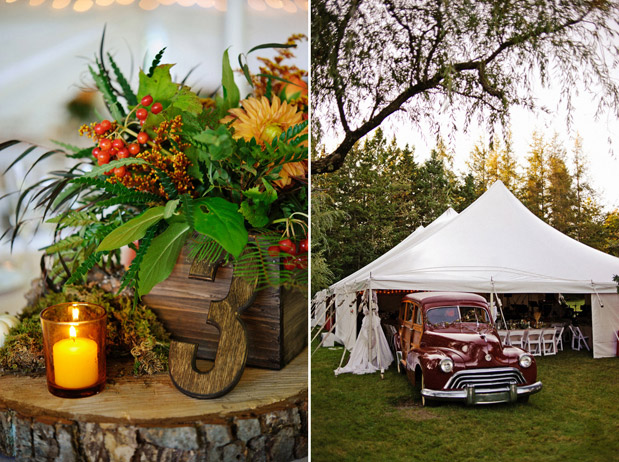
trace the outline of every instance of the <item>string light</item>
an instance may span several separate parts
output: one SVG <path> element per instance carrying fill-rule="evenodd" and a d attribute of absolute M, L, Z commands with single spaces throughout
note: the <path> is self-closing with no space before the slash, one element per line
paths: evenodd
<path fill-rule="evenodd" d="M 196 5 L 202 8 L 214 8 L 222 12 L 227 11 L 227 0 L 138 0 L 140 8 L 147 10 L 153 10 L 157 8 L 161 5 L 169 6 L 175 4 L 187 7 Z M 268 8 L 279 9 L 292 14 L 296 13 L 300 10 L 308 10 L 308 0 L 247 0 L 247 3 L 250 8 L 257 11 L 264 11 Z M 95 4 L 100 7 L 107 7 L 115 4 L 125 6 L 133 4 L 136 0 L 52 0 L 51 7 L 55 9 L 63 9 L 72 5 L 73 10 L 77 12 L 84 12 L 90 10 Z M 35 7 L 43 5 L 46 0 L 29 0 L 29 5 Z M 5 0 L 6 3 L 14 3 L 18 0 Z"/>
<path fill-rule="evenodd" d="M 264 0 L 248 0 L 248 3 L 251 8 L 258 11 L 262 11 L 266 10 L 267 6 L 264 2 Z"/>
<path fill-rule="evenodd" d="M 141 0 L 139 4 L 140 8 L 141 8 L 148 11 L 156 9 L 159 5 L 159 1 L 157 0 Z"/>
<path fill-rule="evenodd" d="M 283 7 L 284 11 L 291 13 L 295 13 L 297 12 L 297 8 L 295 4 L 290 0 L 284 0 L 283 3 Z"/>
<path fill-rule="evenodd" d="M 74 3 L 73 8 L 73 10 L 77 12 L 85 12 L 92 8 L 93 4 L 92 0 L 78 0 Z"/>

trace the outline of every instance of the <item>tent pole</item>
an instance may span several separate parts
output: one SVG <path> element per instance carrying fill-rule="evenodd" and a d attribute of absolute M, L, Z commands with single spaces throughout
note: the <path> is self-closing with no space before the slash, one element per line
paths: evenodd
<path fill-rule="evenodd" d="M 372 315 L 373 304 L 372 283 L 371 272 L 368 283 L 368 296 L 367 300 L 369 328 L 367 340 L 368 342 L 368 359 L 371 365 L 372 359 L 372 336 L 373 332 Z"/>
<path fill-rule="evenodd" d="M 506 322 L 502 308 L 502 303 L 498 295 L 499 294 L 496 294 L 497 300 L 497 304 L 499 308 L 504 327 L 507 331 L 507 326 Z M 492 289 L 493 293 L 496 293 L 494 282 L 492 278 L 491 277 Z M 492 293 L 491 296 L 492 298 Z"/>

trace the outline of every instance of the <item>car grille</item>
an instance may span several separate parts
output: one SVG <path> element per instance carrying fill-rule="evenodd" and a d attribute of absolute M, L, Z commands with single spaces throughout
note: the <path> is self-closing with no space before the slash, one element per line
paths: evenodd
<path fill-rule="evenodd" d="M 470 369 L 456 372 L 445 385 L 444 389 L 463 389 L 468 386 L 488 388 L 498 388 L 507 386 L 511 383 L 522 384 L 526 383 L 522 374 L 518 369 L 512 368 L 487 368 L 483 369 Z"/>

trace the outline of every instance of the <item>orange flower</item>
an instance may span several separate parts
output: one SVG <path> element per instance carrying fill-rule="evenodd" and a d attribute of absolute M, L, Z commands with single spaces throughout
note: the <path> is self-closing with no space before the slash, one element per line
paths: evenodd
<path fill-rule="evenodd" d="M 219 121 L 223 123 L 230 123 L 234 130 L 233 138 L 238 139 L 242 138 L 248 141 L 254 138 L 260 146 L 273 142 L 273 139 L 290 128 L 305 121 L 303 112 L 297 110 L 296 106 L 283 102 L 275 95 L 271 103 L 265 96 L 259 98 L 251 97 L 241 102 L 242 108 L 229 109 L 230 115 Z M 290 162 L 284 164 L 280 173 L 281 179 L 273 182 L 280 189 L 292 184 L 293 178 L 305 177 L 307 173 L 307 162 Z M 297 136 L 308 133 L 306 128 Z"/>
<path fill-rule="evenodd" d="M 281 189 L 282 189 L 291 184 L 294 178 L 306 178 L 308 169 L 307 161 L 302 161 L 300 162 L 291 162 L 283 164 L 282 168 L 279 174 L 282 179 L 274 181 L 274 184 Z"/>
<path fill-rule="evenodd" d="M 250 97 L 241 102 L 242 108 L 236 108 L 230 109 L 230 115 L 222 119 L 220 123 L 227 123 L 231 121 L 231 125 L 235 130 L 232 138 L 237 139 L 243 138 L 248 141 L 254 138 L 260 146 L 271 142 L 274 138 L 290 128 L 303 122 L 303 113 L 294 106 L 290 105 L 286 102 L 281 102 L 277 96 L 273 96 L 272 102 L 263 96 L 259 98 Z M 306 128 L 301 134 L 308 133 Z"/>

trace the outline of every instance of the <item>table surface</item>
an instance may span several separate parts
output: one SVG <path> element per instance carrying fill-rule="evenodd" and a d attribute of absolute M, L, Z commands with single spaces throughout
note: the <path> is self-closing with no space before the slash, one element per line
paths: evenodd
<path fill-rule="evenodd" d="M 98 395 L 80 399 L 65 399 L 54 396 L 47 391 L 45 376 L 9 375 L 0 376 L 0 405 L 27 415 L 41 415 L 82 421 L 144 423 L 179 423 L 195 420 L 208 420 L 209 415 L 215 418 L 251 411 L 258 408 L 306 397 L 308 388 L 308 350 L 306 349 L 281 371 L 252 368 L 246 368 L 239 383 L 230 393 L 216 399 L 201 400 L 188 397 L 175 388 L 168 374 L 159 374 L 152 376 L 134 377 L 130 375 L 109 379 L 105 389 Z"/>

